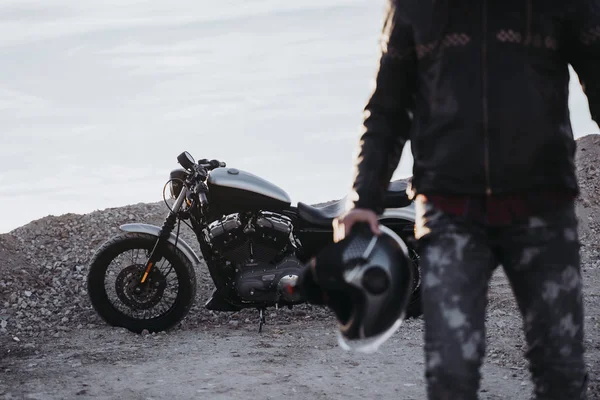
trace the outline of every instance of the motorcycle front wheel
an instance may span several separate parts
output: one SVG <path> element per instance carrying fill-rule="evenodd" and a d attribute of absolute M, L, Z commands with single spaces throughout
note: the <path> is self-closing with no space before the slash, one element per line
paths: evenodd
<path fill-rule="evenodd" d="M 105 322 L 112 326 L 123 327 L 138 334 L 145 330 L 152 332 L 164 331 L 173 327 L 186 316 L 194 302 L 196 293 L 196 281 L 194 267 L 191 261 L 186 258 L 181 251 L 170 243 L 166 243 L 157 249 L 161 258 L 155 263 L 144 284 L 139 284 L 145 272 L 146 263 L 157 240 L 155 236 L 149 234 L 128 232 L 117 236 L 104 243 L 96 253 L 91 261 L 87 282 L 88 294 L 94 309 Z"/>

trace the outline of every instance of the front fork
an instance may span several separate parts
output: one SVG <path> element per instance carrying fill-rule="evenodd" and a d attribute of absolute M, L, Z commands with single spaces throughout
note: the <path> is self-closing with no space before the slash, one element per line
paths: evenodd
<path fill-rule="evenodd" d="M 189 190 L 184 185 L 173 207 L 169 212 L 159 233 L 158 238 L 151 252 L 145 267 L 144 273 L 139 284 L 144 284 L 146 281 L 154 265 L 161 257 L 160 252 L 156 251 L 161 245 L 169 239 L 171 233 L 175 227 L 178 213 L 186 199 Z"/>

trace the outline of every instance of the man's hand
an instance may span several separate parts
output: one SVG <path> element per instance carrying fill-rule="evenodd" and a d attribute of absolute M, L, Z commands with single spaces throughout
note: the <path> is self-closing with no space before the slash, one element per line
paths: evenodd
<path fill-rule="evenodd" d="M 334 242 L 338 242 L 344 239 L 349 233 L 354 225 L 357 223 L 363 222 L 368 224 L 373 234 L 378 235 L 380 234 L 379 224 L 377 216 L 375 212 L 368 209 L 355 208 L 333 220 L 334 238 Z"/>

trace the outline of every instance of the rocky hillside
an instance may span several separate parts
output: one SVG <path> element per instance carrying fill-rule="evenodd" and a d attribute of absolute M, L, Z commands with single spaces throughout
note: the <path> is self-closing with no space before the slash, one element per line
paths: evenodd
<path fill-rule="evenodd" d="M 591 245 L 592 254 L 598 255 L 600 243 L 600 135 L 588 135 L 578 140 L 577 153 L 576 152 L 577 175 L 581 191 L 580 195 L 577 201 L 577 211 L 579 218 L 581 239 L 584 245 Z M 591 253 L 583 252 L 584 260 Z"/>
<path fill-rule="evenodd" d="M 88 300 L 85 285 L 87 265 L 93 253 L 107 238 L 116 233 L 120 224 L 139 221 L 160 225 L 167 211 L 164 203 L 150 203 L 102 210 L 83 215 L 71 214 L 47 217 L 34 221 L 7 234 L 0 235 L 0 343 L 8 336 L 13 340 L 25 337 L 59 336 L 68 331 L 93 324 L 102 323 L 92 310 Z M 590 135 L 578 140 L 577 169 L 582 194 L 578 200 L 578 212 L 581 221 L 582 251 L 584 262 L 597 266 L 600 256 L 600 135 Z M 202 306 L 212 290 L 212 284 L 203 265 L 198 273 L 198 296 L 195 307 L 189 317 L 184 320 L 184 324 L 192 324 L 218 320 L 225 317 L 206 311 Z M 183 238 L 197 249 L 193 235 L 186 227 L 182 226 Z"/>
<path fill-rule="evenodd" d="M 577 152 L 576 154 L 578 178 L 581 188 L 582 194 L 580 201 L 586 206 L 600 206 L 600 160 L 599 156 L 600 150 L 600 135 L 589 135 L 578 140 Z"/>
<path fill-rule="evenodd" d="M 88 300 L 86 289 L 87 265 L 96 249 L 108 238 L 118 232 L 121 224 L 140 221 L 160 226 L 168 210 L 163 202 L 147 204 L 138 204 L 96 211 L 85 215 L 69 214 L 58 216 L 50 216 L 34 221 L 7 234 L 0 235 L 0 333 L 8 333 L 15 337 L 57 335 L 63 332 L 100 322 L 92 310 Z M 211 288 L 206 270 L 197 271 L 199 301 L 204 302 Z M 181 228 L 183 239 L 194 246 L 193 233 L 183 224 Z"/>

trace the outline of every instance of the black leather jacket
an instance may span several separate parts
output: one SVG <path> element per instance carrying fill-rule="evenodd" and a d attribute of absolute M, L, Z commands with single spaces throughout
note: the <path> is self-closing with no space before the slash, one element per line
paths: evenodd
<path fill-rule="evenodd" d="M 476 0 L 388 0 L 388 8 L 381 38 L 381 56 L 374 89 L 366 107 L 353 187 L 355 193 L 354 206 L 382 212 L 385 189 L 399 161 L 405 142 L 410 139 L 414 162 L 412 186 L 415 193 L 492 194 L 538 190 L 578 191 L 574 165 L 575 143 L 571 129 L 568 103 L 569 63 L 577 73 L 589 101 L 592 118 L 598 123 L 600 116 L 600 0 L 506 0 L 500 1 Z"/>

